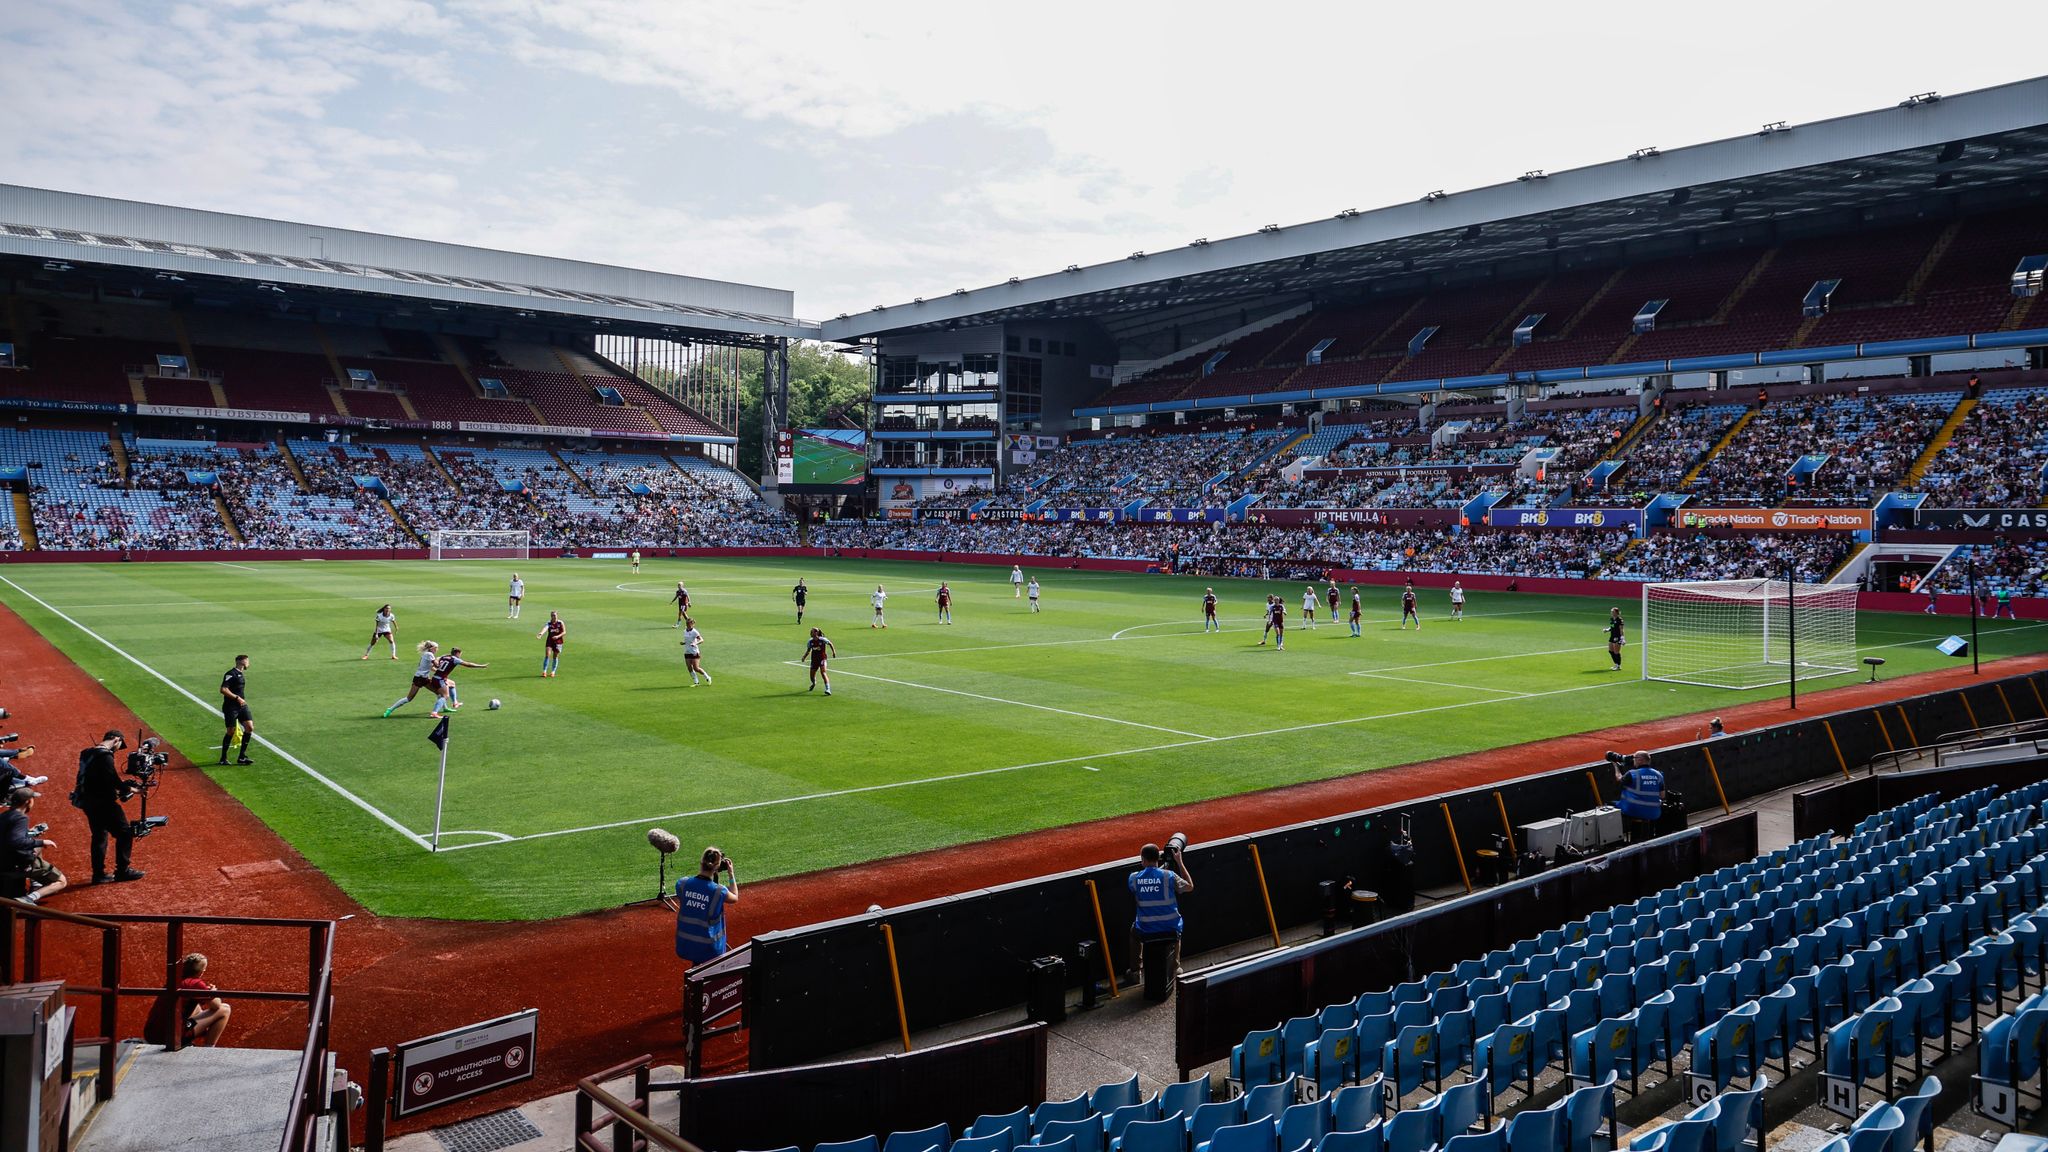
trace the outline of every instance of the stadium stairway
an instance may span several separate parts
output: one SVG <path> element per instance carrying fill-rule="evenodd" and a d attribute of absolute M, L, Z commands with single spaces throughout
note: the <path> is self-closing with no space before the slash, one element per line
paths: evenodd
<path fill-rule="evenodd" d="M 297 1050 L 190 1046 L 174 1053 L 154 1044 L 126 1044 L 116 1071 L 118 1091 L 114 1098 L 85 1114 L 72 1148 L 79 1152 L 269 1152 L 281 1145 L 299 1062 Z"/>
<path fill-rule="evenodd" d="M 18 534 L 26 551 L 33 551 L 38 549 L 30 498 L 27 488 L 23 486 L 14 490 L 11 494 Z"/>
<path fill-rule="evenodd" d="M 1764 251 L 1742 280 L 1728 293 L 1710 319 L 1709 324 L 1725 324 L 1736 307 L 1768 269 L 1777 255 L 1778 249 L 1772 248 Z"/>
<path fill-rule="evenodd" d="M 1966 395 L 1956 406 L 1945 421 L 1931 438 L 1923 451 L 1908 471 L 1901 486 L 1907 489 L 1917 489 L 1932 463 L 1949 443 L 1977 404 L 1976 398 Z"/>
<path fill-rule="evenodd" d="M 343 391 L 337 386 L 329 386 L 327 390 L 332 404 L 337 414 L 347 417 L 353 415 L 347 407 Z"/>
<path fill-rule="evenodd" d="M 287 438 L 280 436 L 276 442 L 280 457 L 295 480 L 301 493 L 310 494 L 313 490 L 299 462 L 291 450 Z"/>
<path fill-rule="evenodd" d="M 422 451 L 426 458 L 431 461 L 444 480 L 460 495 L 467 497 L 468 495 L 432 445 L 422 439 L 421 444 Z"/>
<path fill-rule="evenodd" d="M 549 446 L 547 450 L 549 455 L 571 480 L 580 492 L 595 499 L 599 495 L 595 488 L 564 459 L 555 447 Z"/>
<path fill-rule="evenodd" d="M 245 544 L 246 540 L 229 506 L 217 486 L 213 489 L 212 500 L 224 528 L 231 539 L 238 544 Z"/>
<path fill-rule="evenodd" d="M 127 453 L 123 439 L 118 430 L 109 431 L 109 452 L 115 463 L 124 488 L 129 486 L 131 471 L 131 462 Z"/>
<path fill-rule="evenodd" d="M 397 527 L 420 546 L 424 547 L 426 542 L 407 520 L 388 496 L 379 496 L 379 502 Z"/>
<path fill-rule="evenodd" d="M 1957 219 L 1949 224 L 1937 237 L 1919 266 L 1908 280 L 1900 295 L 1902 301 L 1917 300 L 1927 281 L 1946 254 L 1963 227 L 1963 219 Z"/>
<path fill-rule="evenodd" d="M 2002 330 L 2022 330 L 2034 321 L 2034 313 L 2041 310 L 2038 305 L 2041 295 L 2016 298 L 2001 326 Z M 2048 316 L 2048 312 L 2044 312 L 2044 316 Z"/>
<path fill-rule="evenodd" d="M 316 322 L 312 327 L 312 331 L 333 375 L 332 379 L 338 387 L 349 378 L 339 359 L 332 342 L 322 327 Z"/>
<path fill-rule="evenodd" d="M 1711 461 L 1735 439 L 1755 416 L 1760 409 L 1750 408 L 1743 413 L 1713 446 L 1686 474 L 1677 487 L 1681 490 L 1688 488 L 1705 469 Z"/>
<path fill-rule="evenodd" d="M 407 392 L 401 391 L 395 394 L 395 398 L 408 419 L 415 421 L 421 420 L 419 414 L 413 405 Z"/>

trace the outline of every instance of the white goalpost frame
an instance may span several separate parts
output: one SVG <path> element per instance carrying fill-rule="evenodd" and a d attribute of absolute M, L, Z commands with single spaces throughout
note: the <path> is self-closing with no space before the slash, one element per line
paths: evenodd
<path fill-rule="evenodd" d="M 1761 577 L 1735 580 L 1652 583 L 1643 585 L 1639 640 L 1642 679 L 1743 690 L 1785 683 L 1791 675 L 1804 680 L 1853 672 L 1857 669 L 1856 626 L 1856 588 L 1852 585 L 1801 583 L 1790 585 L 1784 579 Z"/>
<path fill-rule="evenodd" d="M 531 537 L 527 530 L 483 530 L 431 529 L 428 534 L 430 559 L 435 561 L 461 559 L 530 559 Z"/>

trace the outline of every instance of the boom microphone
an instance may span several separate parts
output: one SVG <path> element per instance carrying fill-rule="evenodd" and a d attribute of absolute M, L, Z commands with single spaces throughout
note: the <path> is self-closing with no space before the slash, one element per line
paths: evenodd
<path fill-rule="evenodd" d="M 679 851 L 680 841 L 675 835 L 659 828 L 651 828 L 647 834 L 647 841 L 658 851 L 665 854 L 671 854 Z"/>

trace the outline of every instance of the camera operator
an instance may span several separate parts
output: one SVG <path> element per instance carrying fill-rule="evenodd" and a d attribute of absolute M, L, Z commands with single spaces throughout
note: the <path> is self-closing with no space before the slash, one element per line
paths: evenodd
<path fill-rule="evenodd" d="M 678 880 L 675 889 L 677 912 L 675 947 L 678 957 L 696 964 L 715 959 L 727 951 L 724 911 L 725 905 L 739 903 L 739 888 L 733 864 L 718 847 L 710 846 L 703 851 L 698 875 Z M 729 887 L 718 882 L 717 877 L 722 871 L 731 882 Z"/>
<path fill-rule="evenodd" d="M 115 753 L 127 749 L 124 735 L 118 730 L 108 730 L 102 741 L 81 752 L 78 781 L 73 803 L 85 812 L 91 829 L 92 883 L 140 880 L 146 874 L 130 866 L 134 836 L 129 819 L 121 804 L 135 793 L 137 784 L 122 778 L 115 761 Z M 111 836 L 115 846 L 115 871 L 110 877 L 104 866 L 107 841 Z"/>
<path fill-rule="evenodd" d="M 1637 751 L 1631 759 L 1612 752 L 1606 755 L 1623 790 L 1617 805 L 1623 817 L 1629 841 L 1633 843 L 1647 840 L 1655 836 L 1655 826 L 1662 814 L 1665 787 L 1663 774 L 1651 766 L 1651 754 L 1647 751 Z"/>
<path fill-rule="evenodd" d="M 22 874 L 31 888 L 20 898 L 33 905 L 63 890 L 67 885 L 66 877 L 43 857 L 42 849 L 56 847 L 55 841 L 40 838 L 48 825 L 31 822 L 31 813 L 41 794 L 29 786 L 15 787 L 5 795 L 6 807 L 0 809 L 0 870 Z"/>
<path fill-rule="evenodd" d="M 1140 859 L 1144 867 L 1128 875 L 1127 884 L 1136 902 L 1136 912 L 1131 931 L 1132 949 L 1129 976 L 1135 982 L 1142 966 L 1143 944 L 1148 940 L 1171 938 L 1174 971 L 1179 969 L 1179 949 L 1183 923 L 1178 906 L 1178 895 L 1192 891 L 1194 885 L 1183 860 L 1184 836 L 1175 834 L 1164 851 L 1156 844 L 1147 843 L 1141 848 Z"/>

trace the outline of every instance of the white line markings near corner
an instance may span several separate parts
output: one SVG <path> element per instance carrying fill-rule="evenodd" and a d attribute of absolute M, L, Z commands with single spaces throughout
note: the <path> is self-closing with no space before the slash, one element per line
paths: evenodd
<path fill-rule="evenodd" d="M 314 769 L 260 734 L 255 734 L 254 740 L 305 774 L 372 816 L 422 849 L 432 848 L 428 841 L 334 780 Z M 0 575 L 0 580 L 120 657 L 133 664 L 179 694 L 210 713 L 216 710 L 215 706 L 199 697 L 54 606 L 7 577 Z"/>
<path fill-rule="evenodd" d="M 956 689 L 923 684 L 839 669 L 839 675 L 970 698 L 990 702 L 1139 728 L 1192 738 L 1197 741 L 1213 740 L 1217 737 L 1118 718 L 980 694 Z M 791 667 L 806 667 L 799 661 L 785 661 Z"/>

